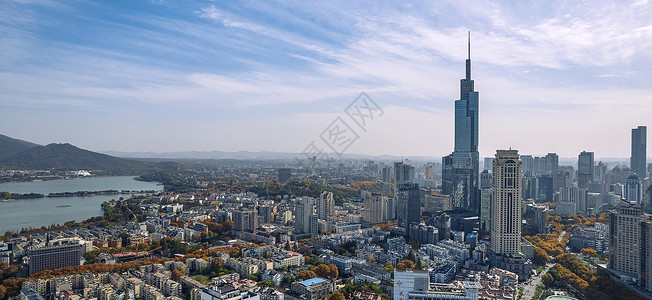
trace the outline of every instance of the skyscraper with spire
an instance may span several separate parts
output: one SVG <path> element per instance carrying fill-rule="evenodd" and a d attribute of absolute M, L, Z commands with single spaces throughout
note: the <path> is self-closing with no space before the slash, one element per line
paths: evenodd
<path fill-rule="evenodd" d="M 442 158 L 442 192 L 451 196 L 453 209 L 475 213 L 479 213 L 479 192 L 478 188 L 479 166 L 478 139 L 478 127 L 479 93 L 474 90 L 474 82 L 471 78 L 470 37 L 469 31 L 468 48 L 468 57 L 466 61 L 466 78 L 460 80 L 460 99 L 455 101 L 455 131 L 454 152 Z"/>

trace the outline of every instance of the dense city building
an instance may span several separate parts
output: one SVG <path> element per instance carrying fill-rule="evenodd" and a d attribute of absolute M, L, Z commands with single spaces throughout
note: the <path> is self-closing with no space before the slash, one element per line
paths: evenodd
<path fill-rule="evenodd" d="M 578 157 L 578 187 L 586 189 L 590 183 L 594 181 L 594 175 L 595 171 L 594 152 L 582 151 Z"/>
<path fill-rule="evenodd" d="M 652 215 L 644 213 L 641 204 L 632 202 L 622 201 L 617 210 L 611 211 L 609 229 L 610 233 L 609 250 L 609 268 L 618 271 L 618 275 L 628 281 L 636 282 L 646 290 L 652 293 L 652 277 L 646 274 L 652 274 Z"/>
<path fill-rule="evenodd" d="M 492 218 L 491 223 L 490 264 L 495 267 L 515 273 L 522 279 L 527 279 L 533 264 L 523 252 L 521 239 L 522 213 L 522 164 L 517 150 L 497 150 L 493 163 L 494 184 L 491 214 Z"/>
<path fill-rule="evenodd" d="M 83 254 L 83 247 L 79 240 L 73 239 L 62 239 L 51 241 L 42 247 L 27 250 L 26 255 L 29 261 L 28 266 L 28 271 L 29 275 L 45 270 L 52 270 L 65 267 L 80 265 L 81 258 Z"/>
<path fill-rule="evenodd" d="M 313 203 L 313 199 L 309 197 L 302 197 L 296 200 L 295 215 L 296 215 L 295 226 L 296 232 L 300 234 L 307 234 L 312 237 L 316 235 L 318 230 L 318 222 L 317 224 L 318 217 L 315 213 L 315 211 Z"/>
<path fill-rule="evenodd" d="M 412 183 L 410 184 L 402 184 L 398 186 L 398 204 L 397 202 L 398 210 L 398 220 L 399 226 L 403 228 L 406 234 L 408 232 L 410 224 L 415 223 L 419 223 L 421 218 L 421 192 L 417 184 Z"/>
<path fill-rule="evenodd" d="M 317 200 L 317 206 L 316 206 L 318 218 L 322 220 L 329 220 L 333 217 L 334 213 L 334 202 L 333 193 L 331 192 L 324 191 Z"/>
<path fill-rule="evenodd" d="M 235 210 L 233 213 L 234 230 L 241 231 L 255 231 L 258 227 L 258 215 L 256 210 Z"/>
<path fill-rule="evenodd" d="M 520 252 L 521 240 L 521 204 L 522 200 L 521 193 L 521 162 L 517 150 L 498 150 L 495 157 L 493 170 L 494 178 L 494 192 L 492 209 L 491 236 L 491 250 L 497 254 L 515 254 Z"/>
<path fill-rule="evenodd" d="M 381 223 L 387 220 L 387 197 L 381 193 L 365 192 L 364 197 L 364 221 L 374 224 Z"/>

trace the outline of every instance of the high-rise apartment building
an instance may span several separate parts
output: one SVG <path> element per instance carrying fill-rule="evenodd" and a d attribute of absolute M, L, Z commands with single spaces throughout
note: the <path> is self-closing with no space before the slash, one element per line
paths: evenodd
<path fill-rule="evenodd" d="M 29 275 L 45 270 L 52 270 L 64 267 L 80 265 L 80 261 L 83 254 L 83 247 L 79 240 L 73 239 L 60 239 L 58 240 L 50 241 L 49 244 L 44 247 L 26 250 L 26 255 L 29 261 L 28 266 L 28 271 Z"/>
<path fill-rule="evenodd" d="M 233 211 L 233 220 L 234 230 L 241 231 L 255 231 L 258 227 L 258 215 L 256 210 L 250 210 L 237 210 Z"/>
<path fill-rule="evenodd" d="M 331 192 L 324 191 L 317 200 L 317 214 L 319 219 L 324 220 L 329 220 L 333 218 L 334 212 L 334 202 L 333 193 Z"/>
<path fill-rule="evenodd" d="M 387 197 L 380 193 L 366 192 L 364 196 L 364 221 L 374 224 L 381 223 L 387 220 Z"/>
<path fill-rule="evenodd" d="M 480 204 L 478 183 L 479 167 L 478 139 L 479 113 L 479 93 L 474 90 L 474 82 L 471 78 L 470 39 L 469 34 L 468 58 L 466 62 L 466 78 L 460 80 L 460 99 L 455 101 L 455 131 L 454 152 L 442 158 L 442 192 L 452 196 L 453 209 L 478 213 Z"/>
<path fill-rule="evenodd" d="M 521 208 L 522 196 L 521 186 L 522 178 L 520 157 L 517 150 L 497 150 L 493 165 L 494 183 L 494 193 L 492 203 L 491 242 L 491 250 L 497 254 L 518 254 L 521 250 Z"/>
<path fill-rule="evenodd" d="M 302 234 L 310 234 L 310 236 L 316 236 L 318 229 L 318 217 L 315 213 L 315 211 L 313 203 L 313 199 L 309 197 L 302 197 L 299 199 L 297 199 L 295 210 L 295 229 L 297 233 Z"/>
<path fill-rule="evenodd" d="M 632 135 L 630 166 L 631 170 L 636 174 L 642 179 L 647 178 L 646 167 L 646 148 L 647 126 L 639 126 L 632 130 Z"/>
<path fill-rule="evenodd" d="M 586 189 L 589 183 L 594 181 L 594 170 L 595 166 L 594 159 L 594 152 L 590 152 L 582 151 L 578 157 L 578 187 Z"/>

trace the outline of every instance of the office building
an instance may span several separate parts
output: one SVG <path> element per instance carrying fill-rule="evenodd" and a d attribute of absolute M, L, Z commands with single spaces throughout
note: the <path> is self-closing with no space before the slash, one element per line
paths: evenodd
<path fill-rule="evenodd" d="M 421 217 L 421 202 L 420 191 L 418 184 L 411 183 L 407 184 L 402 184 L 398 186 L 398 225 L 404 229 L 407 235 L 410 224 L 415 222 L 419 224 Z"/>
<path fill-rule="evenodd" d="M 237 210 L 233 212 L 233 225 L 234 230 L 239 231 L 255 231 L 258 227 L 258 215 L 256 210 Z"/>
<path fill-rule="evenodd" d="M 494 178 L 494 190 L 492 210 L 491 235 L 491 250 L 496 254 L 518 254 L 521 250 L 521 204 L 522 200 L 521 193 L 521 186 L 522 178 L 520 157 L 517 150 L 497 150 L 494 162 L 493 170 Z"/>
<path fill-rule="evenodd" d="M 324 220 L 329 220 L 333 218 L 334 212 L 334 202 L 333 193 L 331 192 L 324 191 L 317 200 L 317 214 L 319 219 Z"/>
<path fill-rule="evenodd" d="M 379 193 L 365 192 L 363 205 L 364 207 L 364 221 L 374 224 L 381 223 L 387 220 L 387 197 Z"/>
<path fill-rule="evenodd" d="M 478 137 L 479 115 L 479 93 L 474 90 L 474 82 L 471 78 L 470 39 L 469 35 L 468 58 L 466 62 L 466 78 L 460 80 L 460 99 L 455 101 L 455 129 L 454 152 L 442 158 L 442 193 L 452 196 L 452 204 L 454 210 L 478 213 L 480 204 L 478 175 L 479 169 Z"/>
<path fill-rule="evenodd" d="M 396 195 L 397 191 L 399 185 L 403 184 L 412 183 L 415 177 L 415 171 L 414 167 L 410 165 L 403 162 L 394 162 L 394 177 L 393 179 L 395 195 Z"/>
<path fill-rule="evenodd" d="M 582 151 L 578 157 L 578 187 L 581 188 L 587 189 L 589 183 L 594 181 L 594 170 L 595 166 L 594 159 L 594 152 L 590 152 Z"/>
<path fill-rule="evenodd" d="M 537 199 L 536 197 L 537 202 L 552 202 L 554 201 L 553 197 L 554 193 L 554 180 L 552 176 L 548 175 L 540 175 L 537 179 L 537 188 L 538 186 Z"/>
<path fill-rule="evenodd" d="M 647 177 L 646 168 L 646 148 L 647 126 L 638 126 L 636 129 L 632 129 L 630 167 L 633 172 L 638 175 L 639 178 L 643 179 Z"/>
<path fill-rule="evenodd" d="M 486 188 L 481 190 L 481 199 L 480 222 L 480 229 L 490 232 L 491 230 L 491 214 L 492 204 L 493 192 L 493 188 Z"/>
<path fill-rule="evenodd" d="M 80 261 L 83 254 L 83 246 L 78 239 L 61 239 L 57 240 L 51 241 L 45 247 L 30 249 L 26 251 L 26 255 L 29 261 L 28 266 L 28 271 L 29 275 L 45 270 L 52 270 L 64 267 L 80 265 Z"/>

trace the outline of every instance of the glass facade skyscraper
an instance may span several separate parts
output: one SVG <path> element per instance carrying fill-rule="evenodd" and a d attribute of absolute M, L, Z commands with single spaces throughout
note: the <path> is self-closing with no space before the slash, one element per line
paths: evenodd
<path fill-rule="evenodd" d="M 637 174 L 639 178 L 643 179 L 643 178 L 647 177 L 646 168 L 646 144 L 647 126 L 638 126 L 638 128 L 632 129 L 632 143 L 631 150 L 630 167 L 633 172 Z"/>
<path fill-rule="evenodd" d="M 460 82 L 460 99 L 455 101 L 455 131 L 454 152 L 442 159 L 442 192 L 452 196 L 452 209 L 478 213 L 480 204 L 478 184 L 479 170 L 478 133 L 479 92 L 474 91 L 474 82 L 471 78 L 470 39 L 469 34 L 469 55 L 466 61 L 466 77 Z"/>

